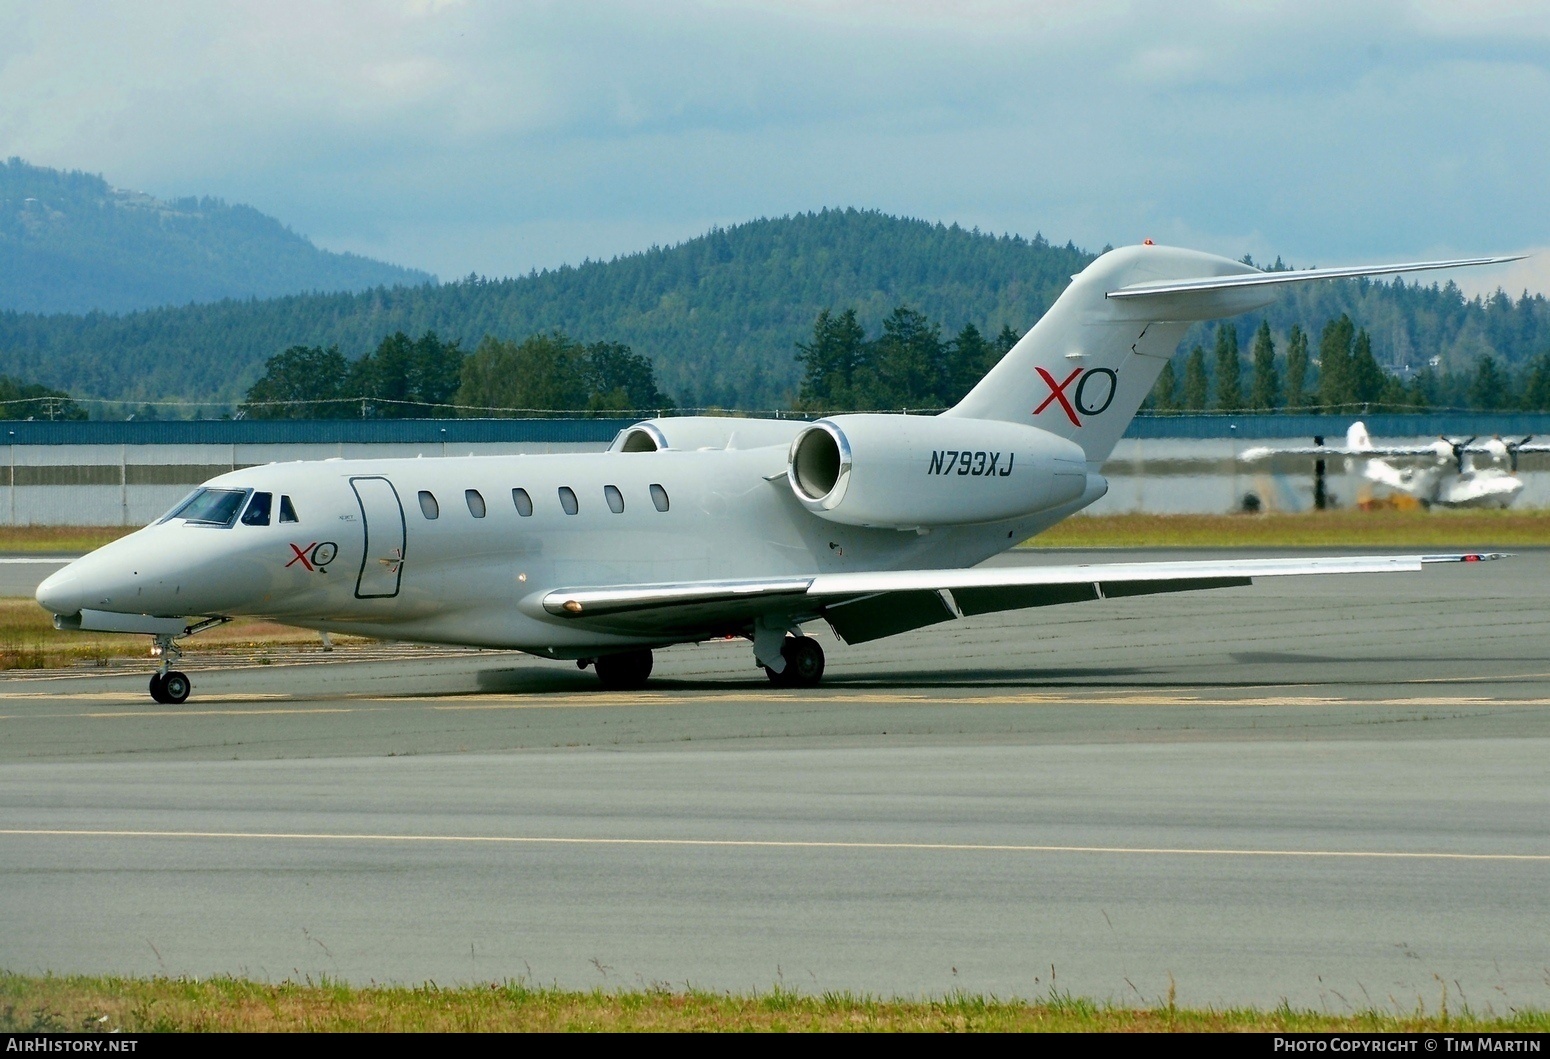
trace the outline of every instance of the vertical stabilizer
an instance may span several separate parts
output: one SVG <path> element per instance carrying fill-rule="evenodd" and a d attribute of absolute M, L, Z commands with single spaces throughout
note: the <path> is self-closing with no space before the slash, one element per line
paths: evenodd
<path fill-rule="evenodd" d="M 1174 280 L 1261 274 L 1250 266 L 1205 253 L 1153 245 L 1124 247 L 1104 254 L 1081 272 L 1042 318 L 956 407 L 943 414 L 1030 424 L 1078 443 L 1092 464 L 1101 464 L 1110 454 L 1192 322 L 1249 311 L 1275 300 L 1275 288 L 1174 292 L 1152 297 L 1110 298 L 1110 292 L 1135 285 Z"/>

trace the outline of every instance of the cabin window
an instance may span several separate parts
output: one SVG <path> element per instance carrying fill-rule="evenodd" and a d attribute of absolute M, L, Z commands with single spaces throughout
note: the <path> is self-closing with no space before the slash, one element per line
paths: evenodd
<path fill-rule="evenodd" d="M 266 492 L 255 492 L 241 518 L 241 524 L 255 526 L 266 526 L 270 525 L 273 494 Z"/>
<path fill-rule="evenodd" d="M 652 501 L 656 509 L 660 512 L 667 512 L 670 506 L 669 497 L 663 485 L 652 483 L 649 488 Z"/>
<path fill-rule="evenodd" d="M 433 494 L 428 491 L 420 490 L 418 494 L 418 500 L 423 516 L 428 520 L 436 520 L 439 516 L 439 505 Z"/>
<path fill-rule="evenodd" d="M 579 507 L 575 492 L 569 486 L 561 486 L 558 491 L 560 500 L 565 513 L 569 515 L 577 515 Z"/>
<path fill-rule="evenodd" d="M 280 500 L 279 523 L 295 523 L 299 521 L 290 497 L 287 495 L 282 495 Z"/>
<path fill-rule="evenodd" d="M 465 499 L 471 515 L 475 518 L 484 518 L 487 513 L 486 503 L 480 492 L 469 488 L 465 493 Z"/>
<path fill-rule="evenodd" d="M 605 485 L 604 490 L 605 499 L 611 511 L 616 514 L 624 513 L 624 499 L 619 489 L 613 485 Z"/>
<path fill-rule="evenodd" d="M 512 493 L 512 499 L 519 516 L 530 517 L 533 513 L 533 503 L 527 491 L 522 488 L 513 488 Z"/>
<path fill-rule="evenodd" d="M 241 489 L 225 489 L 199 488 L 161 521 L 179 518 L 194 523 L 225 528 L 232 526 L 248 495 L 248 491 Z"/>

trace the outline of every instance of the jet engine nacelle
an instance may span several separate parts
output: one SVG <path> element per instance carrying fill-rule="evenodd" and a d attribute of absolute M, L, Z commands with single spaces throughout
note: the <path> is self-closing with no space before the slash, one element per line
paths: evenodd
<path fill-rule="evenodd" d="M 851 525 L 900 529 L 1000 521 L 1067 504 L 1082 496 L 1087 484 L 1086 457 L 1079 445 L 1032 426 L 955 417 L 918 417 L 882 414 L 836 415 L 814 422 L 793 440 L 788 459 L 788 480 L 797 498 L 808 510 L 828 520 Z"/>

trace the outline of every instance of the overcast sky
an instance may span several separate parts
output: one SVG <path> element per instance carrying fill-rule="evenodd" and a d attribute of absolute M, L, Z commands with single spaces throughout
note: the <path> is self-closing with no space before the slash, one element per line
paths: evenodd
<path fill-rule="evenodd" d="M 830 206 L 854 206 L 1097 247 L 1151 239 L 1226 253 L 1321 265 L 1550 248 L 1550 4 L 1501 2 L 1071 3 L 1011 2 L 490 2 L 425 0 L 373 3 L 124 3 L 0 0 L 0 155 L 102 173 L 110 183 L 164 197 L 204 193 L 256 206 L 330 249 L 350 250 L 454 278 L 474 272 L 497 277 L 679 241 L 715 225 Z M 1550 252 L 1471 283 L 1550 291 Z"/>

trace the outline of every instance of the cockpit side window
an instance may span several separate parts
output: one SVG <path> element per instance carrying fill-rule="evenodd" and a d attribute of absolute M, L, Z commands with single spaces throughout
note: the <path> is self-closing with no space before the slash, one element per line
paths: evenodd
<path fill-rule="evenodd" d="M 273 494 L 266 492 L 255 492 L 241 518 L 241 524 L 255 526 L 266 526 L 270 524 Z"/>
<path fill-rule="evenodd" d="M 162 521 L 179 518 L 191 523 L 224 528 L 232 525 L 249 494 L 249 490 L 212 488 L 198 489 L 178 507 L 168 514 Z"/>
<path fill-rule="evenodd" d="M 280 500 L 279 523 L 294 523 L 299 522 L 295 509 L 292 503 L 291 498 L 287 495 L 282 495 Z"/>

